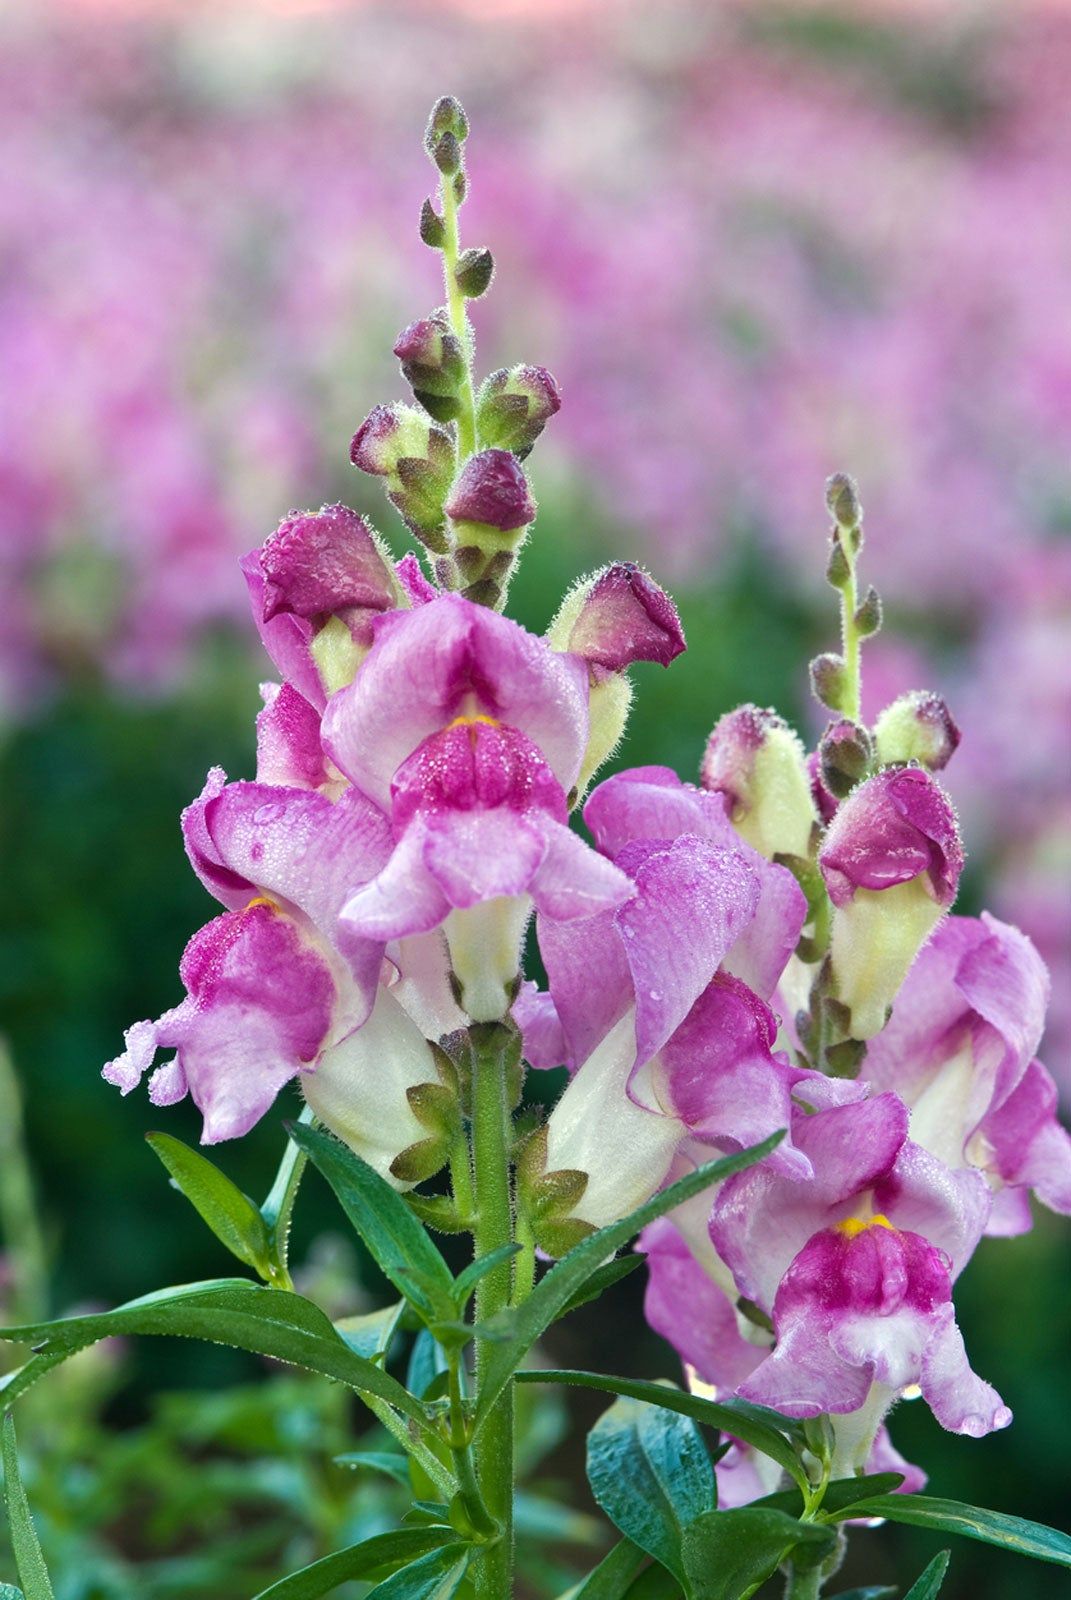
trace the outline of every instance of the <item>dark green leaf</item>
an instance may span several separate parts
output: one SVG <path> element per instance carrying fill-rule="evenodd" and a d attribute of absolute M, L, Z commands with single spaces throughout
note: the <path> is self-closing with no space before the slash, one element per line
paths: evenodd
<path fill-rule="evenodd" d="M 171 1176 L 173 1183 L 186 1197 L 211 1230 L 232 1254 L 267 1281 L 272 1278 L 271 1243 L 267 1227 L 259 1208 L 218 1168 L 198 1152 L 166 1133 L 149 1133 L 145 1138 Z"/>
<path fill-rule="evenodd" d="M 404 1454 L 389 1452 L 375 1452 L 370 1451 L 344 1454 L 334 1457 L 334 1465 L 377 1472 L 393 1479 L 404 1487 L 410 1488 L 409 1460 Z"/>
<path fill-rule="evenodd" d="M 427 1424 L 423 1409 L 397 1381 L 377 1365 L 354 1354 L 319 1308 L 294 1293 L 261 1287 L 239 1279 L 224 1279 L 161 1290 L 108 1312 L 1 1331 L 0 1338 L 35 1344 L 39 1352 L 23 1367 L 0 1381 L 3 1397 L 12 1401 L 50 1368 L 80 1350 L 114 1334 L 174 1335 L 230 1345 L 335 1378 L 361 1393 L 373 1394 L 422 1424 Z"/>
<path fill-rule="evenodd" d="M 520 1251 L 522 1245 L 515 1243 L 507 1243 L 476 1259 L 457 1276 L 453 1288 L 455 1304 L 461 1312 L 478 1283 L 487 1273 L 503 1262 L 508 1261 Z"/>
<path fill-rule="evenodd" d="M 393 1574 L 369 1593 L 367 1600 L 450 1600 L 455 1594 L 468 1566 L 469 1550 L 456 1546 L 449 1546 L 425 1556 Z"/>
<path fill-rule="evenodd" d="M 405 1308 L 405 1302 L 398 1302 L 392 1305 L 367 1313 L 344 1318 L 335 1323 L 335 1329 L 354 1353 L 369 1361 L 382 1356 L 388 1351 L 392 1339 Z"/>
<path fill-rule="evenodd" d="M 602 1543 L 604 1531 L 601 1521 L 574 1506 L 571 1501 L 564 1503 L 518 1488 L 514 1501 L 514 1522 L 518 1538 L 540 1543 L 573 1543 L 596 1547 Z"/>
<path fill-rule="evenodd" d="M 620 1541 L 576 1589 L 570 1591 L 569 1600 L 625 1600 L 633 1579 L 640 1571 L 646 1560 L 644 1552 L 627 1539 Z"/>
<path fill-rule="evenodd" d="M 894 1587 L 886 1586 L 870 1586 L 841 1592 L 834 1596 L 829 1597 L 829 1600 L 894 1600 L 899 1591 Z"/>
<path fill-rule="evenodd" d="M 291 1137 L 306 1152 L 333 1189 L 349 1221 L 360 1235 L 384 1275 L 409 1298 L 414 1280 L 426 1290 L 436 1314 L 449 1320 L 453 1311 L 453 1277 L 437 1247 L 399 1193 L 357 1155 L 327 1133 L 296 1123 L 289 1129 Z"/>
<path fill-rule="evenodd" d="M 939 1531 L 956 1533 L 1040 1560 L 1071 1568 L 1071 1536 L 1058 1530 L 1017 1517 L 940 1498 L 918 1495 L 895 1494 L 871 1498 L 856 1506 L 848 1506 L 838 1513 L 838 1519 L 858 1516 L 877 1517 Z"/>
<path fill-rule="evenodd" d="M 640 1401 L 621 1397 L 605 1412 L 588 1435 L 587 1474 L 595 1499 L 619 1531 L 680 1578 L 684 1576 L 680 1552 L 682 1527 L 716 1506 L 715 1474 L 696 1424 L 691 1419 Z"/>
<path fill-rule="evenodd" d="M 406 1372 L 406 1388 L 418 1398 L 424 1398 L 435 1380 L 444 1376 L 449 1369 L 442 1350 L 428 1329 L 421 1329 L 413 1341 Z"/>
<path fill-rule="evenodd" d="M 0 1445 L 4 1475 L 4 1495 L 17 1575 L 26 1600 L 54 1600 L 54 1595 L 20 1475 L 14 1420 L 10 1412 L 4 1417 Z"/>
<path fill-rule="evenodd" d="M 772 1151 L 784 1136 L 781 1131 L 750 1150 L 708 1163 L 672 1184 L 624 1218 L 591 1234 L 576 1246 L 547 1273 L 522 1305 L 496 1319 L 509 1336 L 503 1343 L 492 1347 L 486 1364 L 475 1421 L 477 1432 L 520 1362 L 542 1334 L 561 1313 L 566 1304 L 612 1254 L 650 1222 L 719 1181 L 756 1163 Z"/>
<path fill-rule="evenodd" d="M 800 1544 L 833 1544 L 833 1533 L 814 1524 L 804 1524 L 776 1509 L 746 1507 L 732 1510 L 708 1512 L 685 1529 L 682 1540 L 683 1561 L 692 1600 L 736 1600 L 770 1576 L 790 1552 Z"/>
<path fill-rule="evenodd" d="M 854 1506 L 871 1496 L 892 1493 L 903 1481 L 903 1473 L 883 1473 L 846 1479 L 834 1480 L 827 1485 L 821 1504 L 822 1511 L 828 1513 L 839 1511 L 844 1506 Z M 752 1504 L 783 1510 L 793 1515 L 799 1515 L 804 1508 L 803 1500 L 798 1490 L 790 1489 L 763 1497 Z"/>
<path fill-rule="evenodd" d="M 332 1554 L 284 1578 L 256 1596 L 254 1600 L 317 1600 L 350 1579 L 376 1579 L 401 1567 L 428 1552 L 450 1545 L 459 1550 L 456 1533 L 450 1526 L 399 1530 L 381 1535 Z"/>
<path fill-rule="evenodd" d="M 916 1582 L 904 1597 L 904 1600 L 936 1600 L 945 1578 L 950 1560 L 950 1552 L 946 1550 L 941 1552 L 932 1560 Z"/>
<path fill-rule="evenodd" d="M 578 1290 L 567 1300 L 556 1320 L 599 1297 L 605 1290 L 629 1275 L 644 1263 L 645 1257 L 637 1252 L 612 1259 L 594 1272 Z"/>
<path fill-rule="evenodd" d="M 799 1438 L 798 1425 L 776 1413 L 740 1400 L 712 1402 L 665 1384 L 566 1370 L 526 1371 L 516 1374 L 519 1383 L 557 1383 L 596 1389 L 648 1402 L 693 1418 L 732 1435 L 772 1458 L 803 1486 L 806 1476 L 791 1441 Z"/>
<path fill-rule="evenodd" d="M 627 1591 L 625 1600 L 684 1600 L 684 1592 L 675 1578 L 664 1568 L 658 1565 L 652 1565 L 636 1579 Z"/>

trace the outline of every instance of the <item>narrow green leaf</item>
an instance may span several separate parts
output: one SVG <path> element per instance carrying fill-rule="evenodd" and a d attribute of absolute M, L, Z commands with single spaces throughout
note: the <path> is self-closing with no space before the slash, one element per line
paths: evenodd
<path fill-rule="evenodd" d="M 683 1414 L 733 1436 L 761 1451 L 782 1466 L 802 1486 L 808 1481 L 791 1441 L 799 1437 L 796 1424 L 776 1413 L 740 1400 L 713 1402 L 668 1385 L 570 1370 L 522 1370 L 515 1375 L 519 1383 L 557 1383 L 595 1389 L 640 1400 Z"/>
<path fill-rule="evenodd" d="M 871 1496 L 887 1494 L 896 1490 L 903 1481 L 903 1473 L 883 1473 L 831 1481 L 826 1487 L 821 1506 L 822 1512 L 833 1513 L 845 1506 L 855 1506 Z M 758 1506 L 779 1509 L 798 1516 L 804 1509 L 803 1497 L 795 1488 L 762 1497 L 751 1503 Z"/>
<path fill-rule="evenodd" d="M 604 1413 L 589 1434 L 587 1446 L 587 1475 L 596 1501 L 620 1532 L 681 1579 L 684 1575 L 681 1559 L 681 1534 L 683 1527 L 717 1505 L 714 1472 L 696 1423 L 690 1418 L 630 1398 L 620 1398 Z"/>
<path fill-rule="evenodd" d="M 405 1529 L 379 1535 L 323 1558 L 275 1583 L 255 1596 L 253 1600 L 317 1600 L 350 1579 L 377 1579 L 399 1568 L 428 1552 L 447 1546 L 459 1547 L 455 1530 L 447 1526 Z"/>
<path fill-rule="evenodd" d="M 684 1592 L 675 1578 L 664 1568 L 658 1565 L 652 1565 L 643 1572 L 628 1589 L 625 1600 L 684 1600 Z"/>
<path fill-rule="evenodd" d="M 26 1600 L 54 1600 L 54 1594 L 20 1475 L 14 1420 L 9 1411 L 4 1418 L 0 1446 L 4 1475 L 4 1495 L 17 1575 Z"/>
<path fill-rule="evenodd" d="M 705 1513 L 683 1531 L 682 1553 L 690 1600 L 736 1600 L 770 1577 L 788 1554 L 800 1544 L 833 1544 L 834 1536 L 830 1529 L 803 1523 L 775 1509 L 746 1507 Z"/>
<path fill-rule="evenodd" d="M 215 1235 L 232 1254 L 267 1281 L 272 1278 L 271 1242 L 267 1227 L 259 1208 L 224 1173 L 205 1157 L 168 1133 L 148 1133 L 145 1139 L 170 1174 L 174 1184 L 184 1195 Z"/>
<path fill-rule="evenodd" d="M 739 1154 L 710 1162 L 664 1189 L 626 1217 L 588 1236 L 565 1255 L 542 1279 L 522 1305 L 497 1319 L 509 1336 L 502 1344 L 492 1347 L 487 1360 L 475 1418 L 477 1432 L 519 1364 L 543 1332 L 558 1317 L 572 1296 L 586 1283 L 607 1258 L 653 1220 L 721 1180 L 760 1161 L 776 1147 L 784 1135 L 780 1131 L 761 1144 Z"/>
<path fill-rule="evenodd" d="M 343 1454 L 334 1458 L 334 1465 L 360 1470 L 374 1471 L 391 1478 L 406 1488 L 410 1488 L 409 1460 L 404 1454 L 390 1452 L 376 1452 L 369 1451 Z"/>
<path fill-rule="evenodd" d="M 521 1250 L 521 1245 L 517 1243 L 507 1243 L 477 1258 L 458 1275 L 453 1284 L 454 1302 L 459 1311 L 463 1310 L 470 1296 L 481 1279 L 501 1263 L 509 1260 Z"/>
<path fill-rule="evenodd" d="M 405 1308 L 405 1302 L 400 1301 L 391 1305 L 366 1313 L 340 1319 L 333 1326 L 353 1352 L 369 1361 L 386 1355 Z"/>
<path fill-rule="evenodd" d="M 895 1494 L 871 1498 L 858 1505 L 849 1505 L 838 1512 L 837 1521 L 856 1516 L 877 1517 L 945 1532 L 952 1532 L 1036 1559 L 1071 1569 L 1071 1536 L 1061 1531 L 1017 1517 L 944 1499 L 920 1495 Z"/>
<path fill-rule="evenodd" d="M 468 1564 L 469 1550 L 453 1546 L 436 1551 L 414 1562 L 385 1580 L 369 1593 L 367 1600 L 452 1600 L 463 1578 Z"/>
<path fill-rule="evenodd" d="M 619 1542 L 578 1587 L 570 1590 L 567 1600 L 625 1600 L 633 1579 L 643 1567 L 646 1560 L 645 1553 L 627 1538 Z"/>
<path fill-rule="evenodd" d="M 453 1311 L 453 1278 L 439 1250 L 401 1195 L 365 1162 L 333 1137 L 307 1126 L 295 1124 L 289 1128 L 291 1138 L 305 1151 L 332 1188 L 351 1224 L 360 1235 L 381 1270 L 408 1299 L 414 1279 L 427 1288 L 437 1315 L 449 1319 Z"/>
<path fill-rule="evenodd" d="M 566 1315 L 597 1298 L 606 1290 L 644 1264 L 645 1258 L 642 1254 L 635 1253 L 613 1258 L 597 1270 L 586 1281 L 566 1302 L 555 1320 L 559 1320 Z"/>
<path fill-rule="evenodd" d="M 223 1279 L 164 1289 L 107 1312 L 0 1331 L 0 1338 L 33 1344 L 38 1350 L 32 1360 L 0 1383 L 0 1394 L 12 1401 L 46 1371 L 79 1350 L 115 1334 L 175 1335 L 230 1345 L 335 1378 L 357 1391 L 377 1396 L 425 1427 L 428 1419 L 416 1400 L 378 1365 L 354 1353 L 318 1307 L 292 1292 L 262 1287 L 241 1279 Z"/>
<path fill-rule="evenodd" d="M 950 1560 L 950 1551 L 946 1550 L 941 1552 L 932 1560 L 916 1582 L 904 1597 L 904 1600 L 936 1600 L 945 1578 Z"/>

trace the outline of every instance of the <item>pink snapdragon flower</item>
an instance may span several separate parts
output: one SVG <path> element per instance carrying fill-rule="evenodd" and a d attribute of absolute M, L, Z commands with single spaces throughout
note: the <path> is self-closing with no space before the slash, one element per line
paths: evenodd
<path fill-rule="evenodd" d="M 896 1096 L 888 1093 L 797 1119 L 793 1137 L 812 1163 L 814 1179 L 794 1182 L 766 1167 L 730 1178 L 715 1198 L 709 1229 L 715 1249 L 732 1273 L 737 1290 L 771 1320 L 777 1344 L 737 1389 L 742 1396 L 800 1418 L 828 1412 L 836 1418 L 838 1471 L 860 1470 L 879 1425 L 895 1398 L 917 1383 L 942 1427 L 976 1437 L 1007 1424 L 1012 1416 L 993 1389 L 971 1372 L 951 1303 L 951 1285 L 973 1251 L 988 1218 L 991 1197 L 980 1173 L 953 1171 L 907 1138 L 908 1111 Z"/>
<path fill-rule="evenodd" d="M 996 1193 L 988 1232 L 1014 1235 L 1030 1228 L 1029 1191 L 1056 1211 L 1071 1215 L 1071 1137 L 1055 1118 L 1056 1086 L 1035 1055 L 1043 1031 L 1049 986 L 1047 970 L 1032 943 L 1016 929 L 984 912 L 981 919 L 950 917 L 920 953 L 899 994 L 889 1023 L 869 1044 L 865 1062 L 866 1079 L 878 1090 L 894 1090 L 911 1110 L 911 1138 L 952 1168 L 975 1167 L 983 1172 Z"/>
<path fill-rule="evenodd" d="M 568 827 L 567 795 L 575 784 L 588 738 L 587 669 L 578 658 L 557 653 L 512 621 L 458 596 L 444 595 L 412 611 L 385 615 L 374 624 L 374 643 L 354 682 L 331 699 L 324 720 L 324 745 L 338 769 L 391 819 L 394 847 L 384 867 L 347 899 L 341 921 L 352 934 L 375 940 L 398 939 L 444 925 L 469 1015 L 481 1021 L 504 1015 L 517 974 L 520 940 L 532 903 L 552 921 L 586 919 L 629 898 L 633 891 L 627 876 L 584 844 Z"/>

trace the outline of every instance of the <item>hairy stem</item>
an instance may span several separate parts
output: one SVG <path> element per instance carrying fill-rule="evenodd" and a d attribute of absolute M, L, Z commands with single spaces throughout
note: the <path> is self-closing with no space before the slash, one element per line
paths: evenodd
<path fill-rule="evenodd" d="M 440 186 L 443 222 L 445 235 L 442 249 L 447 307 L 452 329 L 462 346 L 465 362 L 465 374 L 459 394 L 461 408 L 457 421 L 459 468 L 476 450 L 475 403 L 472 374 L 473 354 L 472 331 L 466 309 L 465 298 L 457 281 L 456 271 L 459 254 L 458 206 L 453 177 L 443 175 Z"/>
<path fill-rule="evenodd" d="M 858 549 L 856 543 L 857 531 L 845 530 L 841 540 L 848 567 L 848 576 L 841 591 L 842 649 L 846 678 L 845 716 L 858 723 L 861 715 L 861 636 L 856 617 L 859 600 L 856 567 Z"/>
<path fill-rule="evenodd" d="M 476 1211 L 474 1244 L 478 1256 L 513 1241 L 513 1212 L 509 1161 L 511 1122 L 506 1057 L 511 1035 L 505 1024 L 478 1024 L 472 1028 L 473 1060 L 472 1129 Z M 514 1447 L 514 1403 L 512 1385 L 507 1385 L 481 1430 L 477 1446 L 476 1470 L 482 1501 L 501 1530 L 499 1538 L 478 1553 L 473 1568 L 477 1600 L 508 1600 L 512 1594 Z M 476 1321 L 486 1321 L 509 1306 L 512 1286 L 512 1264 L 507 1261 L 484 1275 L 476 1289 Z M 476 1340 L 476 1385 L 479 1394 L 489 1344 Z"/>
<path fill-rule="evenodd" d="M 820 1600 L 823 1583 L 823 1573 L 821 1568 L 800 1569 L 794 1565 L 790 1565 L 786 1579 L 785 1600 Z"/>

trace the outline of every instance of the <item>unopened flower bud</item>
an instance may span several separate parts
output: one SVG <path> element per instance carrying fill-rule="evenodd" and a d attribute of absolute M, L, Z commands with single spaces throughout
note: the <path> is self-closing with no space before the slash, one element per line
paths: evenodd
<path fill-rule="evenodd" d="M 448 421 L 458 414 L 460 407 L 459 393 L 465 377 L 465 358 L 461 343 L 452 330 L 447 314 L 441 309 L 428 318 L 412 323 L 399 336 L 393 351 L 400 361 L 403 374 L 423 407 L 438 421 Z"/>
<path fill-rule="evenodd" d="M 522 457 L 527 454 L 542 431 L 548 419 L 560 410 L 560 391 L 554 378 L 545 368 L 520 365 L 509 369 L 500 369 L 490 374 L 481 386 L 476 399 L 476 418 L 479 437 L 484 445 L 508 449 Z"/>
<path fill-rule="evenodd" d="M 593 668 L 620 673 L 636 661 L 650 661 L 666 666 L 686 648 L 678 611 L 669 596 L 643 569 L 630 562 L 619 562 L 608 565 L 576 585 L 566 597 L 546 636 L 553 648 L 582 656 Z"/>
<path fill-rule="evenodd" d="M 743 839 L 769 859 L 780 854 L 805 857 L 809 854 L 811 832 L 818 819 L 813 800 L 804 751 L 798 736 L 776 712 L 748 704 L 722 716 L 709 737 L 701 768 L 700 781 L 703 788 L 723 794 L 730 822 Z"/>
<path fill-rule="evenodd" d="M 266 542 L 258 555 L 265 581 L 263 617 L 266 622 L 286 611 L 300 617 L 323 620 L 334 613 L 349 621 L 353 611 L 378 612 L 397 605 L 399 595 L 391 564 L 375 532 L 357 512 L 343 505 L 332 505 L 315 512 L 292 512 Z"/>
<path fill-rule="evenodd" d="M 878 759 L 883 765 L 916 762 L 933 772 L 944 769 L 960 742 L 961 733 L 942 697 L 929 691 L 914 691 L 902 695 L 880 714 L 874 727 Z"/>
<path fill-rule="evenodd" d="M 821 778 L 826 789 L 837 799 L 844 799 L 858 783 L 866 777 L 873 759 L 873 743 L 867 729 L 847 718 L 828 723 L 819 745 L 819 758 Z"/>
<path fill-rule="evenodd" d="M 429 152 L 436 167 L 445 176 L 452 176 L 458 172 L 461 166 L 462 155 L 460 142 L 452 132 L 448 131 L 440 135 Z"/>
<path fill-rule="evenodd" d="M 954 899 L 964 859 L 956 818 L 950 802 L 935 780 L 920 767 L 885 769 L 853 790 L 839 807 L 826 835 L 818 861 L 834 908 L 831 947 L 834 995 L 850 1011 L 850 1037 L 866 1040 L 878 1033 L 918 950 Z"/>
<path fill-rule="evenodd" d="M 876 589 L 871 585 L 854 613 L 854 622 L 859 635 L 864 638 L 872 636 L 880 630 L 882 623 L 883 611 L 881 599 Z"/>
<path fill-rule="evenodd" d="M 823 653 L 812 659 L 809 665 L 810 685 L 815 698 L 830 710 L 844 711 L 847 692 L 847 681 L 844 659 L 835 653 Z"/>
<path fill-rule="evenodd" d="M 826 571 L 826 577 L 831 586 L 837 589 L 843 588 L 848 582 L 850 575 L 850 565 L 842 542 L 834 530 Z"/>
<path fill-rule="evenodd" d="M 501 532 L 513 531 L 528 525 L 535 519 L 536 509 L 524 471 L 510 451 L 489 449 L 479 452 L 467 461 L 452 488 L 445 506 L 446 515 L 455 523 L 474 524 Z"/>
<path fill-rule="evenodd" d="M 362 471 L 385 478 L 388 495 L 414 533 L 433 550 L 445 550 L 446 542 L 442 532 L 443 504 L 455 466 L 454 444 L 449 433 L 428 418 L 426 412 L 412 406 L 398 404 L 376 406 L 353 438 L 350 461 Z"/>
<path fill-rule="evenodd" d="M 466 113 L 458 100 L 451 94 L 439 98 L 433 106 L 425 132 L 425 147 L 430 155 L 443 135 L 449 133 L 461 144 L 468 137 L 469 125 Z"/>
<path fill-rule="evenodd" d="M 489 289 L 494 273 L 494 261 L 490 250 L 484 247 L 477 247 L 464 250 L 459 257 L 455 273 L 455 281 L 465 297 L 471 299 L 479 298 Z"/>
<path fill-rule="evenodd" d="M 422 242 L 431 249 L 442 249 L 445 242 L 445 226 L 442 218 L 436 211 L 429 196 L 424 201 L 420 212 L 419 232 Z"/>
<path fill-rule="evenodd" d="M 836 812 L 838 805 L 836 797 L 831 794 L 823 781 L 819 754 L 817 750 L 807 757 L 807 769 L 810 780 L 812 797 L 821 823 L 824 827 L 831 821 Z"/>
<path fill-rule="evenodd" d="M 847 530 L 854 529 L 861 523 L 863 514 L 857 484 L 848 474 L 838 473 L 828 478 L 826 486 L 826 503 L 830 513 L 840 528 Z"/>

